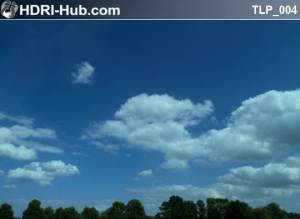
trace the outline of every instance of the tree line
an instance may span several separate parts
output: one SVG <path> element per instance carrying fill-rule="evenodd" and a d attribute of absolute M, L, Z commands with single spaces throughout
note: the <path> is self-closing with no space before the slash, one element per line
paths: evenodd
<path fill-rule="evenodd" d="M 184 200 L 179 196 L 171 196 L 168 201 L 164 201 L 159 208 L 159 212 L 154 216 L 147 216 L 141 202 L 136 199 L 130 200 L 127 204 L 117 201 L 113 203 L 111 207 L 100 213 L 95 207 L 85 207 L 80 213 L 73 207 L 54 209 L 50 207 L 43 208 L 40 201 L 35 199 L 31 201 L 23 212 L 23 214 L 21 218 L 14 217 L 14 213 L 11 205 L 5 203 L 0 206 L 0 219 L 300 219 L 300 214 L 293 213 L 289 213 L 284 210 L 276 203 L 271 203 L 265 206 L 257 208 L 253 208 L 246 203 L 238 200 L 232 200 L 217 198 L 208 198 L 205 202 L 201 200 L 195 201 Z"/>

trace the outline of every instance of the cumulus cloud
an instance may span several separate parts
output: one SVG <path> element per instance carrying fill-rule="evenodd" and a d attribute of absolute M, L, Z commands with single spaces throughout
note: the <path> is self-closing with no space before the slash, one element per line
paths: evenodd
<path fill-rule="evenodd" d="M 66 164 L 62 161 L 58 160 L 52 160 L 54 161 L 44 162 L 33 162 L 28 165 L 8 171 L 7 178 L 10 179 L 26 179 L 31 180 L 35 182 L 40 185 L 47 185 L 51 184 L 53 180 L 57 177 L 64 176 L 68 176 L 72 175 L 79 174 L 79 170 L 76 165 Z"/>
<path fill-rule="evenodd" d="M 78 72 L 73 72 L 72 75 L 73 83 L 78 84 L 90 84 L 92 81 L 95 71 L 95 67 L 94 67 L 88 62 L 82 62 L 79 67 L 77 71 Z"/>
<path fill-rule="evenodd" d="M 7 115 L 3 113 L 0 113 L 0 156 L 5 156 L 13 159 L 22 160 L 31 160 L 36 158 L 38 151 L 42 152 L 55 153 L 62 153 L 61 149 L 57 147 L 45 144 L 40 141 L 47 139 L 56 139 L 56 134 L 54 130 L 34 127 L 34 120 L 29 118 L 23 117 L 16 117 Z"/>
<path fill-rule="evenodd" d="M 0 146 L 0 155 L 9 157 L 10 158 L 20 160 L 31 160 L 36 158 L 37 156 L 36 152 L 34 149 L 28 148 L 24 146 L 16 146 L 12 144 L 6 143 L 1 143 Z"/>
<path fill-rule="evenodd" d="M 300 102 L 298 101 L 300 97 L 300 90 L 292 91 L 270 91 L 247 100 L 243 101 L 240 107 L 233 111 L 228 123 L 225 128 L 218 130 L 212 130 L 199 137 L 199 142 L 200 148 L 204 148 L 206 152 L 203 155 L 214 161 L 231 160 L 248 160 L 267 159 L 286 152 L 293 147 L 300 145 Z"/>
<path fill-rule="evenodd" d="M 300 157 L 296 156 L 288 157 L 284 162 L 272 162 L 262 167 L 257 168 L 250 166 L 245 166 L 231 169 L 229 173 L 219 178 L 221 181 L 235 185 L 240 185 L 240 184 L 249 186 L 254 187 L 277 188 L 295 188 L 300 189 Z"/>
<path fill-rule="evenodd" d="M 162 164 L 164 168 L 182 169 L 188 166 L 186 159 L 193 154 L 190 147 L 194 147 L 192 138 L 187 128 L 198 124 L 206 117 L 213 112 L 213 106 L 212 102 L 207 100 L 202 103 L 194 103 L 188 99 L 176 99 L 168 95 L 155 95 L 141 94 L 127 100 L 115 114 L 115 119 L 102 122 L 94 122 L 86 132 L 85 137 L 93 141 L 100 141 L 106 138 L 114 138 L 125 141 L 132 146 L 140 147 L 145 150 L 153 150 L 161 152 L 166 155 L 166 162 Z"/>
<path fill-rule="evenodd" d="M 160 152 L 165 155 L 165 162 L 161 163 L 161 168 L 183 170 L 188 168 L 190 160 L 215 162 L 236 161 L 266 160 L 286 153 L 290 150 L 300 145 L 300 97 L 300 89 L 289 91 L 270 91 L 256 96 L 243 101 L 239 107 L 230 114 L 227 124 L 222 129 L 211 129 L 197 136 L 192 134 L 190 128 L 194 126 L 199 125 L 202 120 L 213 112 L 213 105 L 210 100 L 202 103 L 194 103 L 188 99 L 179 100 L 167 95 L 152 95 L 142 94 L 131 98 L 126 101 L 114 115 L 114 119 L 101 122 L 94 122 L 86 132 L 85 134 L 90 140 L 99 141 L 103 139 L 115 139 L 125 141 L 128 145 L 147 150 L 152 150 Z"/>
<path fill-rule="evenodd" d="M 216 182 L 208 186 L 181 185 L 177 184 L 169 185 L 164 185 L 147 188 L 132 188 L 127 191 L 137 194 L 150 203 L 159 203 L 172 195 L 179 195 L 185 198 L 194 200 L 201 199 L 205 200 L 206 198 L 211 197 L 234 199 L 238 199 L 246 201 L 254 205 L 260 205 L 276 201 L 284 203 L 293 199 L 294 198 L 298 199 L 300 192 L 300 156 L 292 156 L 280 162 L 272 162 L 260 167 L 244 166 L 230 169 L 228 173 L 218 178 Z"/>
<path fill-rule="evenodd" d="M 152 169 L 147 169 L 145 170 L 141 170 L 143 171 L 139 172 L 138 177 L 143 178 L 149 178 L 154 176 Z"/>

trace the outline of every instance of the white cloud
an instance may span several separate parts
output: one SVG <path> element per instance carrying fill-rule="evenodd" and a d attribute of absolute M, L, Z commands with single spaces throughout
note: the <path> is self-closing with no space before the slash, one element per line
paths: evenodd
<path fill-rule="evenodd" d="M 278 188 L 295 188 L 300 189 L 300 157 L 293 156 L 288 158 L 283 162 L 273 162 L 266 165 L 262 167 L 257 168 L 250 166 L 245 166 L 237 168 L 231 169 L 229 173 L 219 178 L 221 181 L 235 185 L 245 185 L 253 187 Z"/>
<path fill-rule="evenodd" d="M 190 128 L 199 124 L 206 117 L 213 112 L 213 105 L 209 100 L 202 103 L 194 103 L 189 99 L 179 100 L 167 95 L 152 95 L 142 94 L 131 98 L 126 101 L 114 115 L 114 119 L 101 122 L 94 122 L 86 132 L 86 136 L 91 140 L 96 141 L 106 140 L 111 138 L 125 141 L 127 145 L 132 146 L 146 150 L 152 150 L 160 152 L 165 156 L 166 161 L 160 165 L 162 168 L 183 170 L 189 167 L 189 160 L 214 162 L 263 160 L 272 158 L 286 153 L 290 150 L 300 145 L 300 90 L 295 90 L 291 91 L 270 91 L 248 99 L 242 102 L 240 106 L 232 112 L 227 123 L 224 128 L 218 130 L 212 129 L 197 136 L 193 135 L 190 131 Z"/>
<path fill-rule="evenodd" d="M 78 84 L 90 84 L 92 82 L 93 76 L 95 72 L 95 67 L 94 67 L 88 62 L 82 62 L 77 71 L 72 73 L 73 83 Z"/>
<path fill-rule="evenodd" d="M 163 169 L 180 170 L 184 170 L 188 168 L 188 164 L 187 160 L 175 158 L 168 158 L 166 161 L 161 164 L 161 166 Z"/>
<path fill-rule="evenodd" d="M 16 185 L 14 184 L 5 184 L 7 185 L 3 185 L 2 188 L 5 189 L 15 189 L 16 187 Z"/>
<path fill-rule="evenodd" d="M 34 121 L 34 119 L 26 117 L 19 117 L 15 116 L 7 115 L 1 112 L 0 113 L 0 121 L 3 120 L 9 120 L 15 122 L 15 123 L 27 126 L 29 126 L 33 125 Z"/>
<path fill-rule="evenodd" d="M 233 111 L 226 127 L 219 130 L 211 130 L 199 138 L 199 148 L 207 151 L 203 155 L 214 161 L 231 160 L 248 160 L 267 159 L 286 152 L 290 149 L 300 145 L 300 90 L 292 91 L 270 91 L 244 101 L 239 108 Z"/>
<path fill-rule="evenodd" d="M 143 178 L 149 178 L 154 176 L 152 169 L 145 169 L 147 170 L 142 170 L 138 175 L 138 177 Z"/>
<path fill-rule="evenodd" d="M 0 143 L 0 155 L 9 157 L 10 158 L 20 160 L 31 160 L 36 158 L 37 156 L 36 151 L 30 148 L 28 148 L 24 146 L 16 146 L 12 144 L 8 143 Z"/>
<path fill-rule="evenodd" d="M 151 203 L 159 203 L 172 195 L 179 195 L 185 198 L 194 200 L 198 199 L 202 199 L 204 200 L 209 197 L 217 197 L 233 199 L 238 199 L 246 201 L 254 205 L 258 205 L 276 201 L 283 203 L 289 202 L 290 200 L 299 198 L 300 190 L 300 157 L 296 156 L 292 156 L 280 162 L 272 162 L 260 167 L 244 166 L 230 169 L 228 173 L 218 178 L 216 182 L 208 186 L 178 185 L 179 184 L 157 186 L 148 188 L 140 188 L 128 189 L 128 191 L 138 194 L 147 201 Z"/>
<path fill-rule="evenodd" d="M 104 138 L 115 138 L 126 141 L 129 144 L 136 147 L 140 147 L 145 150 L 153 150 L 161 152 L 166 156 L 167 161 L 163 165 L 164 168 L 182 169 L 188 166 L 186 159 L 193 155 L 192 148 L 194 147 L 192 138 L 187 128 L 198 124 L 213 111 L 213 105 L 210 100 L 203 103 L 194 103 L 188 99 L 179 100 L 167 95 L 153 95 L 141 94 L 127 100 L 115 114 L 115 119 L 97 123 L 93 123 L 90 128 L 86 131 L 85 136 L 94 142 L 100 141 Z"/>
<path fill-rule="evenodd" d="M 58 160 L 52 160 L 54 161 L 44 162 L 33 162 L 21 168 L 14 169 L 9 171 L 7 175 L 7 178 L 12 179 L 26 179 L 31 180 L 39 184 L 40 185 L 49 185 L 56 177 L 73 175 L 78 174 L 79 174 L 79 169 L 75 166 L 70 164 L 66 164 L 62 161 Z"/>
<path fill-rule="evenodd" d="M 38 128 L 34 128 L 34 120 L 29 118 L 23 117 L 15 117 L 0 113 L 0 156 L 5 156 L 13 159 L 22 160 L 31 160 L 37 158 L 37 152 L 62 153 L 61 149 L 57 147 L 45 144 L 40 142 L 45 139 L 56 139 L 56 134 L 54 130 L 48 129 Z M 1 123 L 1 122 L 10 121 L 7 123 Z"/>
<path fill-rule="evenodd" d="M 5 173 L 3 170 L 0 170 L 0 176 L 3 176 Z"/>

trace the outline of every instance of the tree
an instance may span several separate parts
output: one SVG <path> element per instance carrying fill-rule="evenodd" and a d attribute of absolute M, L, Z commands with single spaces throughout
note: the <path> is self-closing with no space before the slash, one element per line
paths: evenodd
<path fill-rule="evenodd" d="M 64 215 L 64 209 L 61 207 L 57 209 L 56 210 L 54 214 L 54 218 L 57 219 L 63 219 Z"/>
<path fill-rule="evenodd" d="M 197 219 L 198 212 L 197 209 L 197 205 L 192 201 L 184 201 L 183 204 L 183 218 L 190 219 Z"/>
<path fill-rule="evenodd" d="M 184 218 L 183 217 L 183 211 L 184 207 L 183 200 L 181 197 L 177 196 L 171 196 L 169 199 L 169 201 L 166 201 L 161 204 L 159 216 L 162 218 L 167 219 L 186 219 Z"/>
<path fill-rule="evenodd" d="M 252 217 L 252 209 L 245 203 L 237 200 L 235 201 L 230 201 L 227 206 L 225 216 L 226 219 L 251 219 Z"/>
<path fill-rule="evenodd" d="M 146 215 L 145 216 L 145 211 L 143 206 L 141 202 L 139 200 L 135 199 L 131 200 L 127 203 L 125 213 L 125 218 L 128 219 L 144 219 Z"/>
<path fill-rule="evenodd" d="M 253 218 L 254 219 L 266 219 L 266 213 L 264 209 L 265 208 L 255 208 L 255 210 L 254 208 L 252 212 Z"/>
<path fill-rule="evenodd" d="M 45 219 L 54 219 L 54 210 L 50 207 L 46 207 L 44 210 Z"/>
<path fill-rule="evenodd" d="M 101 218 L 108 219 L 123 219 L 125 214 L 126 206 L 124 203 L 120 202 L 116 201 L 118 202 L 114 202 L 110 208 L 105 211 L 101 214 Z"/>
<path fill-rule="evenodd" d="M 271 203 L 264 208 L 267 214 L 267 218 L 276 219 L 282 219 L 284 217 L 285 213 L 285 211 L 284 211 L 280 208 L 278 204 L 274 203 Z"/>
<path fill-rule="evenodd" d="M 13 211 L 11 206 L 9 204 L 5 203 L 1 205 L 0 208 L 0 219 L 14 219 Z"/>
<path fill-rule="evenodd" d="M 81 215 L 81 219 L 98 219 L 99 217 L 99 213 L 94 207 L 90 208 L 89 207 L 85 207 L 82 212 Z"/>
<path fill-rule="evenodd" d="M 63 218 L 62 216 L 62 219 L 80 219 L 80 215 L 79 214 L 74 207 L 71 207 L 63 209 L 62 214 Z"/>
<path fill-rule="evenodd" d="M 205 204 L 202 200 L 198 200 L 196 204 L 197 204 L 198 214 L 198 219 L 205 219 L 206 215 L 206 211 Z"/>
<path fill-rule="evenodd" d="M 44 211 L 42 207 L 41 209 L 41 202 L 39 200 L 33 199 L 28 205 L 27 209 L 23 212 L 23 216 L 22 219 L 45 219 Z"/>
<path fill-rule="evenodd" d="M 207 219 L 224 219 L 225 217 L 226 209 L 229 202 L 227 199 L 213 198 L 208 198 L 207 201 Z"/>

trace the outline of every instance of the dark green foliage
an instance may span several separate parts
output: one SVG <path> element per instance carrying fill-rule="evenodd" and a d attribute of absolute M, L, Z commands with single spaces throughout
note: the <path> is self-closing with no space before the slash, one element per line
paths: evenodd
<path fill-rule="evenodd" d="M 70 207 L 68 208 L 58 208 L 56 211 L 54 215 L 54 219 L 80 219 L 80 215 L 76 210 L 74 207 Z"/>
<path fill-rule="evenodd" d="M 93 207 L 92 208 L 86 207 L 85 207 L 82 212 L 81 215 L 81 219 L 97 219 L 99 218 L 99 214 L 97 210 Z"/>
<path fill-rule="evenodd" d="M 80 215 L 79 214 L 75 209 L 74 207 L 71 207 L 63 209 L 62 214 L 62 218 L 65 219 L 80 219 Z"/>
<path fill-rule="evenodd" d="M 198 212 L 197 207 L 197 205 L 192 201 L 184 201 L 183 204 L 183 218 L 193 219 L 197 219 Z"/>
<path fill-rule="evenodd" d="M 169 219 L 184 219 L 183 217 L 184 207 L 184 203 L 182 198 L 178 196 L 171 196 L 169 200 L 162 203 L 161 207 L 159 208 L 160 210 L 159 216 L 162 218 Z"/>
<path fill-rule="evenodd" d="M 287 213 L 286 216 L 287 216 L 286 219 L 300 219 L 300 214 L 294 213 Z"/>
<path fill-rule="evenodd" d="M 286 214 L 287 216 L 287 213 L 280 208 L 276 203 L 272 203 L 264 207 L 255 209 L 253 211 L 254 219 L 283 219 Z"/>
<path fill-rule="evenodd" d="M 139 200 L 134 199 L 132 200 L 131 200 L 127 203 L 125 213 L 125 218 L 128 219 L 145 219 L 145 213 L 144 208 L 142 204 Z"/>
<path fill-rule="evenodd" d="M 225 217 L 227 206 L 229 203 L 230 202 L 226 199 L 214 198 L 208 198 L 207 201 L 207 219 L 225 219 Z"/>
<path fill-rule="evenodd" d="M 61 207 L 57 209 L 56 210 L 54 216 L 55 219 L 63 219 L 63 213 L 64 209 Z"/>
<path fill-rule="evenodd" d="M 44 213 L 45 219 L 55 219 L 54 216 L 54 211 L 51 207 L 47 207 L 44 209 Z"/>
<path fill-rule="evenodd" d="M 28 205 L 27 209 L 23 212 L 23 216 L 22 219 L 45 219 L 44 211 L 42 207 L 41 206 L 41 202 L 39 200 L 33 199 Z"/>
<path fill-rule="evenodd" d="M 300 219 L 300 215 L 296 213 L 288 213 L 282 209 L 275 203 L 271 203 L 263 207 L 252 209 L 247 203 L 236 200 L 234 201 L 230 201 L 226 199 L 216 198 L 208 198 L 206 205 L 203 201 L 199 200 L 196 202 L 185 200 L 178 196 L 171 196 L 168 201 L 166 201 L 161 204 L 159 213 L 154 216 L 146 216 L 142 203 L 138 200 L 134 199 L 128 202 L 126 206 L 123 202 L 114 202 L 111 207 L 100 214 L 94 207 L 85 207 L 80 215 L 74 207 L 64 208 L 60 207 L 54 211 L 51 207 L 41 208 L 41 202 L 37 200 L 32 200 L 24 211 L 22 218 L 15 218 L 12 207 L 8 204 L 2 204 L 0 207 L 0 219 Z"/>
<path fill-rule="evenodd" d="M 112 207 L 108 208 L 106 211 L 101 214 L 101 219 L 120 219 L 124 218 L 126 207 L 124 203 L 120 202 L 114 202 L 112 205 Z"/>
<path fill-rule="evenodd" d="M 14 219 L 13 211 L 11 206 L 9 204 L 5 203 L 1 205 L 0 208 L 0 219 Z"/>
<path fill-rule="evenodd" d="M 281 209 L 279 205 L 275 203 L 272 203 L 270 204 L 265 207 L 265 211 L 267 212 L 269 218 L 276 219 L 282 219 L 286 213 L 286 212 Z"/>
<path fill-rule="evenodd" d="M 246 203 L 238 201 L 230 201 L 227 206 L 225 216 L 226 219 L 252 219 L 252 209 Z"/>
<path fill-rule="evenodd" d="M 205 204 L 202 200 L 198 200 L 197 203 L 198 215 L 198 219 L 205 219 L 206 217 L 206 209 Z"/>

